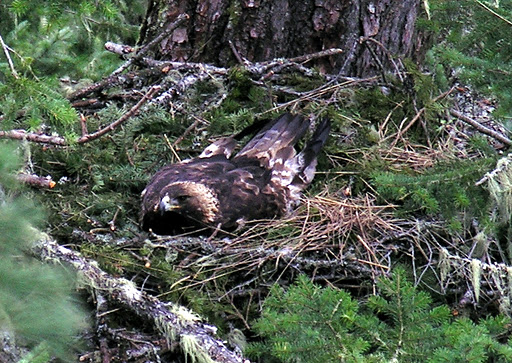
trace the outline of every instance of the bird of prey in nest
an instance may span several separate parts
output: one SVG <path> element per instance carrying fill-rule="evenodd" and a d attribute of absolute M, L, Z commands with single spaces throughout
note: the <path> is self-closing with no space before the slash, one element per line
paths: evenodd
<path fill-rule="evenodd" d="M 311 122 L 300 115 L 285 113 L 273 121 L 267 122 L 264 126 L 253 124 L 234 136 L 221 138 L 210 145 L 196 158 L 165 166 L 154 175 L 142 193 L 142 206 L 141 221 L 142 229 L 161 235 L 177 234 L 187 232 L 210 233 L 215 230 L 231 231 L 249 221 L 283 216 L 291 211 L 299 204 L 301 193 L 313 180 L 317 161 L 317 156 L 327 139 L 330 129 L 330 122 L 326 119 L 319 122 L 313 134 L 300 151 L 296 150 L 298 142 L 307 132 Z M 230 157 L 238 141 L 249 134 L 255 133 L 257 127 L 261 127 L 254 137 L 233 157 Z"/>

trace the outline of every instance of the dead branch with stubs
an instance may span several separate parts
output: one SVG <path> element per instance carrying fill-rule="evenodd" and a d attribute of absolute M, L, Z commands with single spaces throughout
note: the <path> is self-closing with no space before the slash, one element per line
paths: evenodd
<path fill-rule="evenodd" d="M 183 352 L 191 356 L 193 361 L 206 362 L 227 362 L 239 363 L 248 361 L 227 348 L 223 341 L 216 337 L 216 328 L 203 322 L 200 317 L 184 307 L 167 302 L 165 303 L 141 290 L 132 282 L 123 278 L 116 278 L 104 272 L 94 263 L 84 258 L 74 251 L 60 245 L 46 234 L 40 233 L 36 249 L 38 255 L 45 260 L 60 264 L 64 263 L 69 265 L 77 271 L 80 281 L 97 295 L 98 303 L 102 301 L 104 294 L 108 294 L 110 300 L 114 300 L 131 310 L 136 314 L 151 321 L 157 330 L 170 342 L 178 341 Z"/>

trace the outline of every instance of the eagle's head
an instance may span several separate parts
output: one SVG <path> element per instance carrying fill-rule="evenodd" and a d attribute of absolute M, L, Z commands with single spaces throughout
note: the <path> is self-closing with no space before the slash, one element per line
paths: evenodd
<path fill-rule="evenodd" d="M 169 222 L 172 223 L 172 218 L 180 216 L 190 220 L 199 224 L 213 224 L 218 216 L 218 199 L 214 192 L 204 184 L 192 182 L 174 182 L 166 186 L 161 190 L 159 199 L 154 206 L 154 212 L 160 215 L 161 218 L 170 218 Z"/>

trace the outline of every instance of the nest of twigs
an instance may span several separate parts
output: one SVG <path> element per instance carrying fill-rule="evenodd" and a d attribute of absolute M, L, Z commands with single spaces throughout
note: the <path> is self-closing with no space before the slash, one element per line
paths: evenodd
<path fill-rule="evenodd" d="M 184 256 L 178 266 L 187 276 L 174 285 L 177 290 L 208 284 L 218 278 L 230 276 L 233 282 L 226 294 L 244 294 L 262 286 L 268 286 L 275 282 L 288 284 L 298 273 L 306 273 L 314 279 L 340 283 L 377 276 L 388 271 L 391 266 L 389 256 L 391 246 L 383 242 L 395 235 L 399 235 L 404 232 L 393 212 L 393 205 L 378 205 L 374 196 L 352 197 L 339 196 L 326 190 L 317 195 L 304 199 L 302 206 L 291 215 L 282 219 L 259 221 L 238 235 L 221 238 L 199 238 L 185 237 L 171 238 L 159 237 L 152 243 L 153 247 L 164 247 Z M 201 279 L 195 279 L 200 273 Z"/>

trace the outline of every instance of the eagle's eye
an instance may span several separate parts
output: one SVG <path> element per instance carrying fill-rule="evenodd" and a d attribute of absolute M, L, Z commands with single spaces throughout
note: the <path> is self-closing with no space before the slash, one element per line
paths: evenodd
<path fill-rule="evenodd" d="M 186 195 L 179 195 L 181 196 L 177 196 L 176 199 L 179 203 L 183 203 L 184 202 L 190 198 L 190 196 Z"/>

